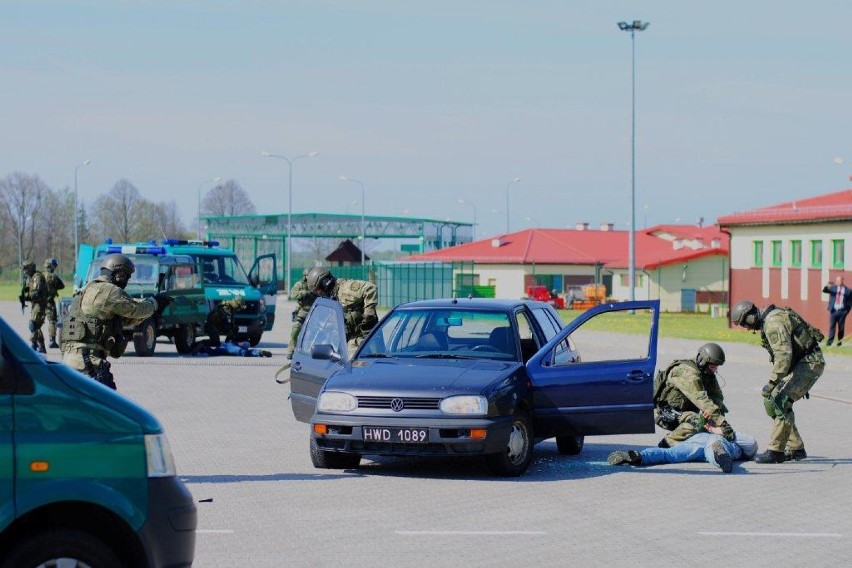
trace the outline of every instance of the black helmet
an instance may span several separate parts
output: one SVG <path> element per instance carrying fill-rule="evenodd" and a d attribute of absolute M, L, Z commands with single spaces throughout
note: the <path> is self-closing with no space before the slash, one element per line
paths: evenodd
<path fill-rule="evenodd" d="M 36 268 L 34 262 L 29 260 L 24 260 L 26 261 L 23 261 L 21 266 L 22 270 L 26 273 L 30 273 L 34 272 Z"/>
<path fill-rule="evenodd" d="M 54 258 L 50 258 L 45 260 L 44 265 L 45 269 L 49 270 L 50 271 L 54 270 L 58 265 L 58 261 Z"/>
<path fill-rule="evenodd" d="M 110 282 L 121 288 L 125 288 L 130 277 L 135 271 L 135 267 L 132 261 L 126 255 L 115 253 L 104 257 L 101 264 L 101 274 L 107 276 L 110 280 Z"/>
<path fill-rule="evenodd" d="M 313 267 L 304 278 L 308 289 L 311 291 L 319 290 L 325 295 L 330 295 L 334 287 L 336 280 L 335 278 L 327 268 L 321 267 Z"/>
<path fill-rule="evenodd" d="M 736 325 L 753 329 L 757 329 L 759 326 L 757 315 L 759 310 L 752 301 L 744 300 L 737 303 L 731 311 L 731 321 Z M 753 315 L 755 317 L 748 317 Z"/>
<path fill-rule="evenodd" d="M 717 343 L 706 343 L 700 347 L 697 353 L 695 361 L 700 368 L 705 369 L 709 364 L 722 365 L 725 363 L 725 355 L 723 350 Z"/>

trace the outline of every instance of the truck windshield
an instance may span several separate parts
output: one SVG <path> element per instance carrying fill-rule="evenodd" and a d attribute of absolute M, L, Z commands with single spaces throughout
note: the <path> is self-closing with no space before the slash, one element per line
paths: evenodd
<path fill-rule="evenodd" d="M 245 286 L 249 285 L 247 274 L 242 266 L 236 256 L 198 256 L 202 266 L 204 284 L 221 284 Z"/>

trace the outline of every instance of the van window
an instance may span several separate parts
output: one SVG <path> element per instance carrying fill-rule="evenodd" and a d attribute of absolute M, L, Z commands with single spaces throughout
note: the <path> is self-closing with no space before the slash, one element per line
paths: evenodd
<path fill-rule="evenodd" d="M 203 278 L 205 284 L 223 284 L 249 286 L 248 278 L 244 269 L 235 256 L 198 256 L 201 262 Z"/>

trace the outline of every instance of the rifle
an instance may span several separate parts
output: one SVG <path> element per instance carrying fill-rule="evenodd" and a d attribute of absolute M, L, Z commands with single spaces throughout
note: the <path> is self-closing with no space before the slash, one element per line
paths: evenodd
<path fill-rule="evenodd" d="M 22 314 L 26 313 L 25 312 L 26 302 L 26 295 L 28 291 L 28 288 L 26 284 L 23 284 L 21 291 L 18 297 L 21 306 Z"/>

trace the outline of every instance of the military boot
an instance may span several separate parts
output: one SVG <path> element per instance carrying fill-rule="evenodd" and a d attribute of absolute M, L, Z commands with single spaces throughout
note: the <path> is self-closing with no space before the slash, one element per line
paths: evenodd
<path fill-rule="evenodd" d="M 714 441 L 711 446 L 716 463 L 723 473 L 729 473 L 732 471 L 733 459 L 720 441 Z"/>
<path fill-rule="evenodd" d="M 784 456 L 784 461 L 798 461 L 803 460 L 807 458 L 807 454 L 804 448 L 794 450 L 789 450 L 785 451 Z"/>
<path fill-rule="evenodd" d="M 613 452 L 609 455 L 607 460 L 610 465 L 622 465 L 627 464 L 636 466 L 641 465 L 642 461 L 641 455 L 637 452 L 633 450 L 626 451 L 617 451 Z"/>
<path fill-rule="evenodd" d="M 59 346 L 56 341 L 55 337 L 51 337 L 51 339 L 49 345 L 50 348 L 59 348 Z"/>
<path fill-rule="evenodd" d="M 768 449 L 761 454 L 757 455 L 754 459 L 754 463 L 783 463 L 785 460 L 785 456 L 783 452 Z"/>
<path fill-rule="evenodd" d="M 47 352 L 43 338 L 38 341 L 38 352 L 44 354 L 48 353 Z"/>

